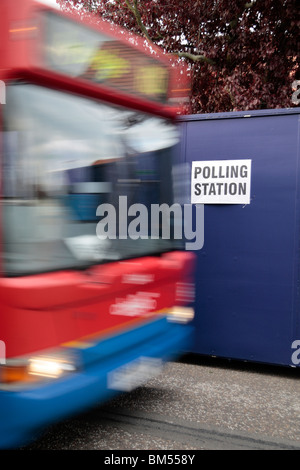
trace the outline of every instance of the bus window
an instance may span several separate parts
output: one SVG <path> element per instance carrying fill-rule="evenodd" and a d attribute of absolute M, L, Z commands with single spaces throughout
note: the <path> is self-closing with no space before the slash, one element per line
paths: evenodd
<path fill-rule="evenodd" d="M 174 241 L 161 239 L 133 240 L 118 236 L 118 230 L 115 238 L 99 239 L 96 233 L 97 207 L 102 204 L 112 204 L 118 216 L 118 223 L 124 214 L 118 214 L 119 197 L 126 196 L 127 207 L 140 202 L 150 211 L 151 204 L 172 203 L 171 186 L 165 184 L 163 175 L 171 174 L 172 149 L 178 140 L 174 125 L 159 118 L 121 108 L 108 106 L 82 97 L 28 84 L 15 84 L 7 87 L 8 98 L 5 113 L 3 175 L 4 194 L 3 203 L 4 233 L 4 269 L 6 275 L 21 275 L 67 268 L 81 267 L 107 260 L 123 259 L 172 249 Z"/>

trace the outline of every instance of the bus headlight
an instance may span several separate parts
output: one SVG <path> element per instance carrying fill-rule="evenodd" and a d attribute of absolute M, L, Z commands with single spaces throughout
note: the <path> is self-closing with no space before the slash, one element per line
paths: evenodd
<path fill-rule="evenodd" d="M 180 323 L 188 323 L 194 319 L 194 309 L 190 307 L 178 306 L 174 306 L 168 313 L 167 319 L 171 322 Z"/>
<path fill-rule="evenodd" d="M 8 359 L 5 364 L 0 366 L 0 389 L 19 389 L 40 384 L 42 382 L 49 380 L 58 379 L 77 370 L 78 370 L 78 360 L 68 351 L 63 348 L 58 348 L 56 350 L 38 353 L 31 356 L 13 359 Z"/>
<path fill-rule="evenodd" d="M 58 378 L 65 374 L 65 373 L 75 371 L 75 365 L 70 362 L 63 359 L 51 357 L 44 356 L 36 357 L 29 358 L 28 370 L 28 374 L 34 376 L 53 378 Z"/>

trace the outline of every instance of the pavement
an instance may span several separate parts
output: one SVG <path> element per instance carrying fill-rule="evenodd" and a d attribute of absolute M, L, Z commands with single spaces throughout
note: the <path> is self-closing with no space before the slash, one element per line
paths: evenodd
<path fill-rule="evenodd" d="M 272 450 L 300 449 L 300 369 L 279 367 L 197 356 L 185 356 L 181 361 L 168 363 L 163 373 L 143 386 L 129 393 L 124 394 L 104 405 L 100 404 L 89 411 L 55 426 L 29 448 L 33 449 L 132 450 L 249 450 L 261 449 Z"/>

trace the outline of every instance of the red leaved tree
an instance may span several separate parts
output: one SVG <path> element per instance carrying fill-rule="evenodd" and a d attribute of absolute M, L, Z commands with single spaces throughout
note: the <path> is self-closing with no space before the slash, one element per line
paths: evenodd
<path fill-rule="evenodd" d="M 86 11 L 120 25 L 154 43 L 188 63 L 192 80 L 191 113 L 223 112 L 227 111 L 291 107 L 298 105 L 297 84 L 300 89 L 299 74 L 299 17 L 296 0 L 235 1 L 224 0 L 56 0 L 65 9 L 76 10 L 82 14 Z"/>

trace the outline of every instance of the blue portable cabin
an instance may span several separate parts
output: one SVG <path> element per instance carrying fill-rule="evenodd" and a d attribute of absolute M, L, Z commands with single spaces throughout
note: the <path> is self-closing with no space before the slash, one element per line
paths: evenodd
<path fill-rule="evenodd" d="M 204 247 L 197 252 L 195 318 L 195 340 L 190 352 L 207 355 L 272 364 L 299 366 L 300 361 L 300 281 L 299 277 L 300 213 L 299 197 L 300 193 L 299 143 L 300 139 L 300 108 L 267 110 L 184 116 L 181 123 L 182 136 L 181 159 L 185 163 L 226 160 L 251 159 L 251 195 L 250 204 L 226 204 L 212 203 L 204 205 Z"/>

